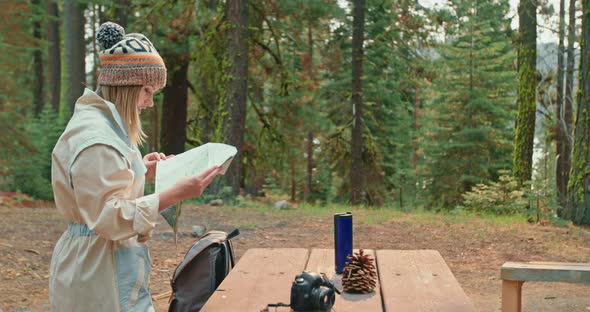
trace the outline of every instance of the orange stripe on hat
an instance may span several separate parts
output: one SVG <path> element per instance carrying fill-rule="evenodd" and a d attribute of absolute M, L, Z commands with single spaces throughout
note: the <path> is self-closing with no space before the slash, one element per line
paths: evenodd
<path fill-rule="evenodd" d="M 158 55 L 142 54 L 133 54 L 131 55 L 102 55 L 98 58 L 101 60 L 127 59 L 134 58 L 151 58 L 160 60 L 162 58 Z"/>
<path fill-rule="evenodd" d="M 148 60 L 146 61 L 105 61 L 101 62 L 101 64 L 106 65 L 125 64 L 163 64 L 161 61 L 157 60 Z"/>

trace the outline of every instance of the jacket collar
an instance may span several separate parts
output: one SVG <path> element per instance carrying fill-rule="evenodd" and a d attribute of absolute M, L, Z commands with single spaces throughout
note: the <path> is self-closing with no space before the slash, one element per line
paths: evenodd
<path fill-rule="evenodd" d="M 104 113 L 115 122 L 127 139 L 128 139 L 128 134 L 125 126 L 119 113 L 116 108 L 115 104 L 112 103 L 104 99 L 97 94 L 93 91 L 87 88 L 85 88 L 83 95 L 78 99 L 76 103 L 74 113 L 85 109 L 89 106 L 95 107 L 100 110 Z"/>

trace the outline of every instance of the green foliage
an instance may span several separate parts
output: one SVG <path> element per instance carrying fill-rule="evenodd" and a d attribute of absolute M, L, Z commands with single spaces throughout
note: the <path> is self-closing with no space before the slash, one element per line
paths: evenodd
<path fill-rule="evenodd" d="M 528 198 L 530 199 L 529 220 L 537 222 L 544 222 L 548 220 L 556 224 L 562 223 L 564 221 L 557 218 L 558 210 L 562 209 L 559 204 L 557 195 L 556 172 L 556 162 L 555 121 L 558 119 L 551 103 L 551 91 L 553 91 L 549 86 L 553 85 L 550 81 L 548 86 L 543 84 L 538 86 L 540 98 L 538 109 L 544 111 L 545 118 L 541 119 L 541 125 L 537 130 L 537 137 L 540 143 L 535 146 L 537 155 L 535 164 L 533 170 L 532 182 Z M 548 100 L 549 103 L 544 103 Z"/>
<path fill-rule="evenodd" d="M 468 1 L 466 2 L 453 2 L 454 22 L 448 29 L 450 36 L 447 44 L 441 45 L 437 51 L 441 56 L 433 63 L 431 71 L 437 74 L 433 84 L 431 98 L 426 104 L 422 127 L 424 160 L 422 164 L 420 185 L 428 199 L 429 206 L 440 208 L 452 208 L 462 201 L 461 193 L 470 191 L 474 185 L 496 180 L 501 169 L 510 170 L 513 135 L 514 72 L 513 67 L 514 51 L 505 37 L 510 33 L 509 20 L 505 18 L 509 6 L 508 1 L 491 2 L 487 1 Z"/>
<path fill-rule="evenodd" d="M 191 145 L 198 145 L 210 142 L 220 142 L 224 141 L 223 123 L 229 113 L 225 111 L 225 92 L 227 77 L 225 69 L 227 65 L 227 57 L 226 34 L 227 24 L 224 7 L 220 5 L 212 6 L 212 2 L 197 2 L 196 15 L 196 21 L 194 36 L 189 36 L 191 56 L 195 69 L 189 73 L 191 80 L 195 83 L 191 89 L 194 100 L 188 108 L 188 119 L 192 121 L 188 126 L 187 136 Z"/>
<path fill-rule="evenodd" d="M 526 192 L 520 187 L 515 179 L 506 171 L 503 170 L 499 172 L 501 174 L 497 182 L 491 182 L 488 184 L 477 184 L 468 192 L 462 194 L 463 201 L 463 205 L 457 207 L 460 209 L 464 209 L 472 211 L 492 213 L 499 215 L 506 215 L 526 212 L 528 205 L 528 201 L 525 196 Z"/>
<path fill-rule="evenodd" d="M 554 211 L 552 175 L 535 176 L 530 191 L 521 191 L 513 186 L 514 180 L 502 170 L 511 170 L 513 161 L 515 103 L 518 77 L 514 74 L 515 52 L 511 46 L 513 38 L 508 12 L 509 1 L 449 1 L 447 10 L 431 11 L 414 1 L 366 0 L 363 71 L 363 152 L 364 200 L 366 204 L 402 207 L 405 211 L 414 207 L 451 208 L 462 204 L 464 209 L 492 214 L 512 214 L 527 211 L 533 219 L 548 219 Z M 350 187 L 352 107 L 351 102 L 352 22 L 349 3 L 338 1 L 250 0 L 248 4 L 249 15 L 249 56 L 248 98 L 244 146 L 240 153 L 244 175 L 243 183 L 247 192 L 265 192 L 302 201 L 307 178 L 312 178 L 308 204 L 325 205 L 348 202 Z M 225 143 L 224 122 L 227 118 L 226 97 L 228 54 L 226 1 L 201 1 L 181 0 L 155 3 L 147 0 L 119 1 L 84 1 L 87 30 L 97 19 L 116 20 L 121 4 L 127 4 L 127 32 L 140 32 L 149 37 L 165 60 L 170 78 L 179 64 L 189 62 L 188 85 L 187 148 L 212 141 Z M 30 52 L 39 48 L 46 54 L 45 45 L 32 39 L 30 17 L 39 17 L 37 12 L 26 11 L 27 4 L 11 4 L 0 15 L 10 22 L 0 27 L 0 46 L 5 52 L 0 58 L 0 66 L 7 74 L 0 78 L 0 111 L 12 111 L 0 114 L 0 128 L 9 130 L 0 135 L 0 181 L 5 189 L 24 191 L 40 198 L 51 198 L 50 175 L 50 153 L 61 128 L 47 111 L 37 119 L 26 117 L 32 106 Z M 161 103 L 142 115 L 144 130 L 152 137 L 144 152 L 155 151 L 159 141 L 161 114 L 166 103 Z M 584 197 L 586 140 L 581 138 L 574 153 L 579 157 L 571 183 L 574 198 Z M 221 198 L 227 204 L 244 205 L 245 198 L 235 197 L 219 178 L 197 202 L 204 203 Z M 541 160 L 546 166 L 534 172 L 551 172 L 551 156 L 548 152 Z M 534 123 L 529 120 L 518 122 L 530 130 Z M 146 193 L 153 192 L 153 185 L 147 184 Z M 163 102 L 161 94 L 155 102 Z"/>
<path fill-rule="evenodd" d="M 14 191 L 23 192 L 39 199 L 53 199 L 53 193 L 51 183 L 51 153 L 53 148 L 64 128 L 58 124 L 58 115 L 47 105 L 38 118 L 29 118 L 28 122 L 21 124 L 22 128 L 15 130 L 24 135 L 24 140 L 28 145 L 13 146 L 9 153 L 0 155 L 0 159 L 6 160 L 6 174 L 4 182 L 9 191 Z"/>
<path fill-rule="evenodd" d="M 529 210 L 527 211 L 529 215 L 529 221 L 540 222 L 549 221 L 553 223 L 558 224 L 562 222 L 557 216 L 557 210 L 560 209 L 557 196 L 557 191 L 554 176 L 552 179 L 540 178 L 533 179 L 532 186 L 527 196 L 529 199 Z"/>
<path fill-rule="evenodd" d="M 42 48 L 42 42 L 34 37 L 32 33 L 32 25 L 31 21 L 40 19 L 41 15 L 38 5 L 34 5 L 28 1 L 12 1 L 11 3 L 3 2 L 0 12 L 0 18 L 3 22 L 0 25 L 0 49 L 4 52 L 0 54 L 0 78 L 0 112 L 5 112 L 9 111 L 24 114 L 32 107 L 32 84 L 33 78 L 31 74 L 32 52 Z"/>
<path fill-rule="evenodd" d="M 218 178 L 217 180 L 213 182 L 211 186 L 206 189 L 204 193 L 200 196 L 186 201 L 188 202 L 198 204 L 209 204 L 215 200 L 222 200 L 224 205 L 229 205 L 233 206 L 244 207 L 248 206 L 248 203 L 244 197 L 235 195 L 231 186 L 225 185 L 222 179 Z"/>

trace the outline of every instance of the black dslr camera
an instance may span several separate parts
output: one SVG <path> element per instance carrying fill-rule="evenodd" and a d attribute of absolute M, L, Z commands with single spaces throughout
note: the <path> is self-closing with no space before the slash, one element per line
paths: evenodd
<path fill-rule="evenodd" d="M 332 307 L 335 301 L 335 292 L 340 293 L 328 279 L 325 275 L 320 275 L 314 272 L 305 271 L 295 277 L 291 290 L 290 306 L 295 311 L 312 311 L 314 310 L 329 311 Z"/>

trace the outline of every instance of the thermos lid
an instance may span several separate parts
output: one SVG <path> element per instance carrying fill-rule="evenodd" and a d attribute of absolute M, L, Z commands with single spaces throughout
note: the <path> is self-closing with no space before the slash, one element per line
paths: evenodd
<path fill-rule="evenodd" d="M 335 213 L 334 216 L 336 218 L 352 218 L 352 213 L 350 212 L 344 212 L 342 213 Z"/>

